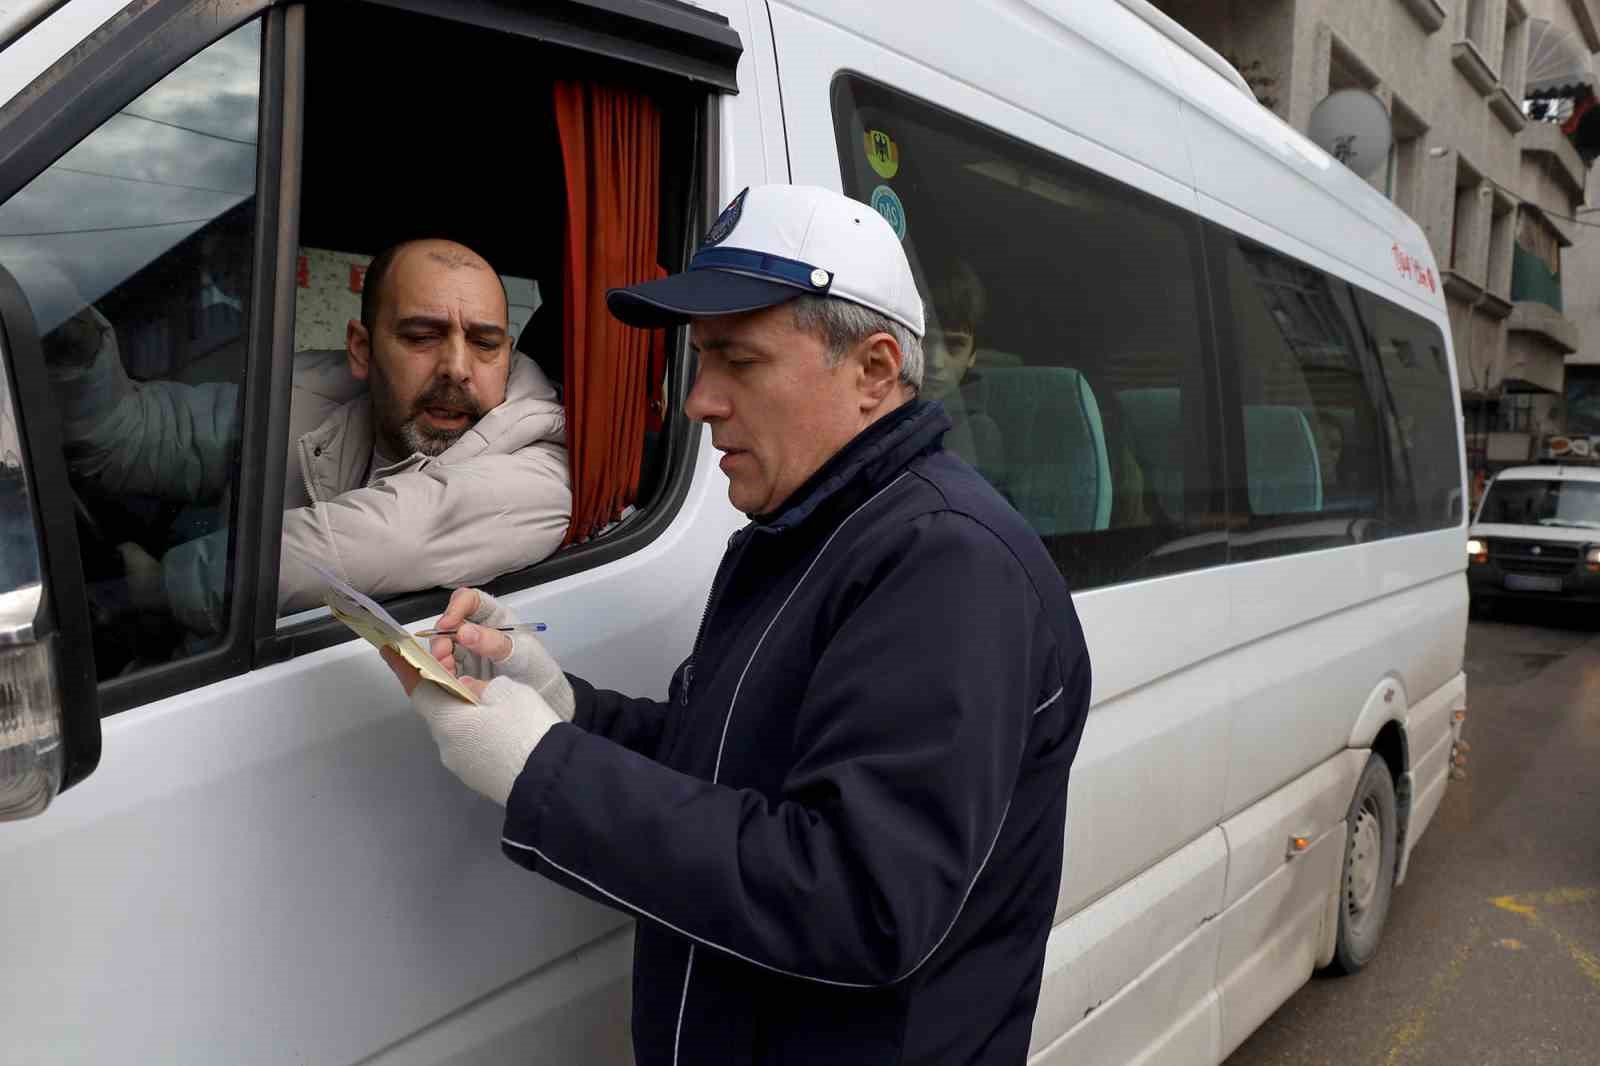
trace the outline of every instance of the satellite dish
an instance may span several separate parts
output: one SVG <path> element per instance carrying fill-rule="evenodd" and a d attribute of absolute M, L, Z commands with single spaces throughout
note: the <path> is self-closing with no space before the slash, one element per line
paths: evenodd
<path fill-rule="evenodd" d="M 1315 107 L 1310 118 L 1308 134 L 1311 139 L 1336 159 L 1364 178 L 1370 178 L 1386 163 L 1392 142 L 1392 128 L 1389 114 L 1381 99 L 1366 89 L 1344 89 L 1330 94 Z"/>

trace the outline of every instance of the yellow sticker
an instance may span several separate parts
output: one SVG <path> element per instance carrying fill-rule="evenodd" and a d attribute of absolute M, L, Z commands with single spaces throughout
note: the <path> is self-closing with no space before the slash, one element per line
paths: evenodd
<path fill-rule="evenodd" d="M 864 136 L 866 155 L 872 169 L 884 180 L 893 178 L 898 172 L 900 164 L 899 145 L 887 134 L 878 130 L 867 130 Z"/>

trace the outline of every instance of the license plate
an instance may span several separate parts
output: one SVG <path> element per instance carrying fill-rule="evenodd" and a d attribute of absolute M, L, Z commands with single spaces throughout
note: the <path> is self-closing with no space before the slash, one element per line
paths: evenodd
<path fill-rule="evenodd" d="M 1563 588 L 1562 579 L 1558 576 L 1551 576 L 1508 574 L 1504 580 L 1505 586 L 1508 590 L 1517 591 L 1542 592 L 1561 592 Z"/>

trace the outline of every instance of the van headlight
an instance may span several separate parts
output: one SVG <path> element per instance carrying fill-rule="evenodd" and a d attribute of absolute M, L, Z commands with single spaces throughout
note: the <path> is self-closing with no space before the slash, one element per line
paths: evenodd
<path fill-rule="evenodd" d="M 1488 559 L 1487 541 L 1477 538 L 1469 538 L 1467 542 L 1467 553 L 1471 562 L 1476 563 L 1486 563 Z"/>
<path fill-rule="evenodd" d="M 1585 553 L 1585 568 L 1590 572 L 1600 573 L 1600 546 L 1588 548 Z"/>

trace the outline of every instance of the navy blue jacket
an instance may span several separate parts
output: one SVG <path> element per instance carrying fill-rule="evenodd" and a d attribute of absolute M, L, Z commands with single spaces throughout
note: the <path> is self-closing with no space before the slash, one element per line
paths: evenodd
<path fill-rule="evenodd" d="M 502 848 L 513 860 L 637 917 L 632 1034 L 639 1065 L 1024 1063 L 1062 871 L 1068 772 L 1084 723 L 1091 688 L 1088 655 L 1066 585 L 1034 532 L 976 472 L 939 446 L 949 420 L 938 406 L 920 401 L 895 411 L 856 437 L 771 517 L 735 533 L 718 571 L 692 655 L 674 675 L 668 702 L 631 699 L 575 680 L 576 722 L 555 726 L 535 749 L 509 797 Z"/>

